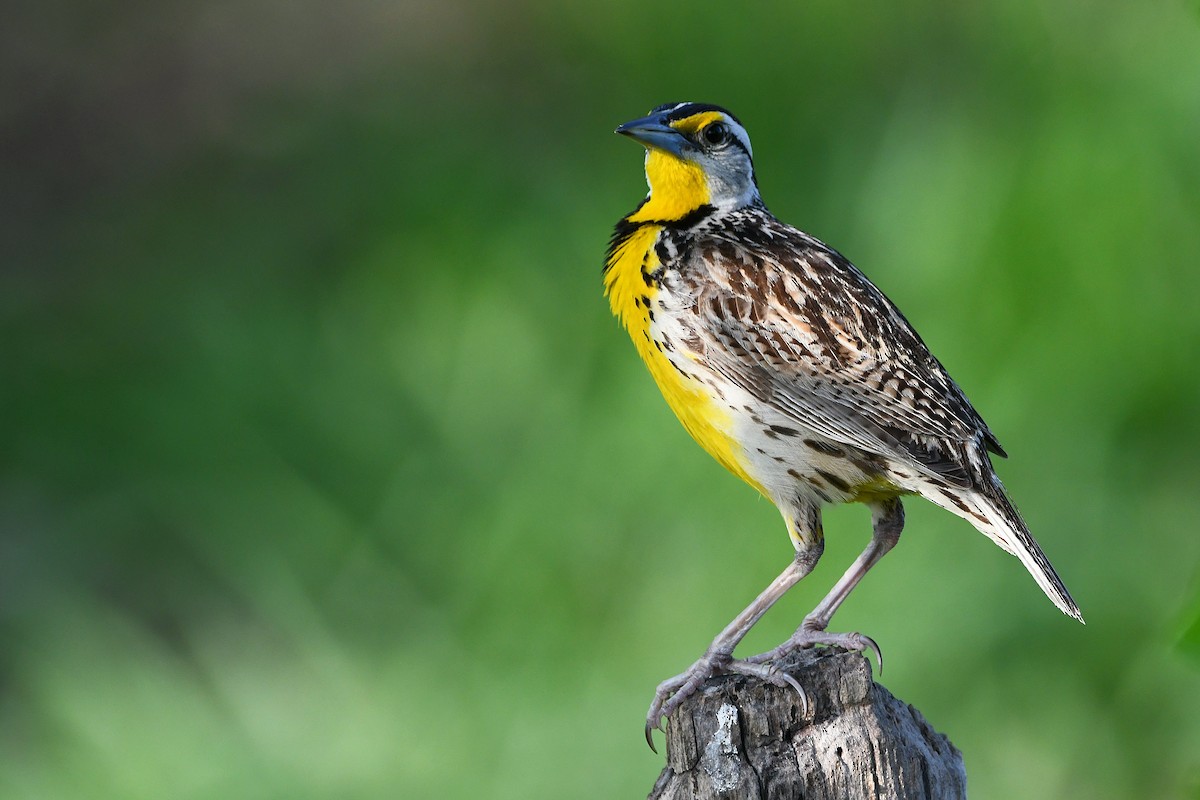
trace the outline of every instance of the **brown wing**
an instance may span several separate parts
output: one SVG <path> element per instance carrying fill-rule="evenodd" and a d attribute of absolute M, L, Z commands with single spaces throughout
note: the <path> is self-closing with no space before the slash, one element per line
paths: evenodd
<path fill-rule="evenodd" d="M 728 237 L 712 233 L 693 242 L 691 270 L 707 276 L 695 284 L 699 330 L 712 341 L 705 354 L 715 370 L 821 435 L 872 452 L 918 464 L 954 483 L 971 486 L 989 468 L 983 446 L 1003 456 L 1003 450 L 970 402 L 892 302 L 845 258 L 816 239 L 767 217 L 733 230 Z"/>

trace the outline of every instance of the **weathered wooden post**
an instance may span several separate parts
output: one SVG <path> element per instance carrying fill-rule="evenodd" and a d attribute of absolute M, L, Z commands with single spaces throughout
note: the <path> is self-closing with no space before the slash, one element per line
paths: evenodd
<path fill-rule="evenodd" d="M 798 694 L 743 675 L 713 678 L 678 709 L 668 722 L 666 741 L 667 763 L 649 797 L 654 800 L 963 800 L 966 796 L 966 776 L 961 754 L 944 735 L 935 732 L 916 709 L 902 702 L 873 681 L 869 663 L 860 654 L 826 649 L 798 651 L 780 663 L 807 691 L 811 708 L 806 716 Z"/>

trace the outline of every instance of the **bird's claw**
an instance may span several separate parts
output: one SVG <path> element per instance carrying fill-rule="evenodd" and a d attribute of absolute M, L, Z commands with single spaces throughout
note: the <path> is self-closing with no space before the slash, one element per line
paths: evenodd
<path fill-rule="evenodd" d="M 721 671 L 732 663 L 732 658 L 727 654 L 717 654 L 707 653 L 683 673 L 663 681 L 656 689 L 655 696 L 647 715 L 645 732 L 647 741 L 652 751 L 658 753 L 653 743 L 652 733 L 654 729 L 663 730 L 662 721 L 669 716 L 710 677 Z"/>
<path fill-rule="evenodd" d="M 805 690 L 793 676 L 782 670 L 775 664 L 762 664 L 754 663 L 744 660 L 731 662 L 728 668 L 730 672 L 757 677 L 762 680 L 780 688 L 791 687 L 799 696 L 802 707 L 802 716 L 808 716 L 811 709 L 810 700 Z"/>
<path fill-rule="evenodd" d="M 813 640 L 812 644 L 820 644 L 828 646 L 833 646 L 860 653 L 865 653 L 868 649 L 875 654 L 878 666 L 878 671 L 881 676 L 883 669 L 883 657 L 882 652 L 875 640 L 868 636 L 857 632 L 831 634 L 824 632 L 814 632 L 811 637 Z"/>
<path fill-rule="evenodd" d="M 805 717 L 811 713 L 812 706 L 805 690 L 795 678 L 771 662 L 795 650 L 819 645 L 839 647 L 851 651 L 864 653 L 869 650 L 875 654 L 880 675 L 883 668 L 883 654 L 874 639 L 858 632 L 842 633 L 829 633 L 809 623 L 801 626 L 786 642 L 771 650 L 745 659 L 735 660 L 727 653 L 707 653 L 684 672 L 659 684 L 646 718 L 645 736 L 651 750 L 658 753 L 653 741 L 653 730 L 664 730 L 663 721 L 667 718 L 710 677 L 722 673 L 739 674 L 756 677 L 778 687 L 791 687 L 799 696 Z"/>
<path fill-rule="evenodd" d="M 734 660 L 727 655 L 705 655 L 686 671 L 661 683 L 656 690 L 655 697 L 648 711 L 645 728 L 646 740 L 651 750 L 657 753 L 652 734 L 655 729 L 664 730 L 662 722 L 681 706 L 686 699 L 697 691 L 708 678 L 721 673 L 738 674 L 756 677 L 777 687 L 793 689 L 799 697 L 802 707 L 802 714 L 806 716 L 810 713 L 811 705 L 808 695 L 796 679 L 773 664 L 753 663 L 747 660 Z"/>
<path fill-rule="evenodd" d="M 645 727 L 645 737 L 648 745 L 653 752 L 657 755 L 657 750 L 654 744 L 652 734 L 653 730 L 660 726 L 654 725 L 648 720 Z"/>
<path fill-rule="evenodd" d="M 884 663 L 882 651 L 873 638 L 862 634 L 853 634 L 865 642 L 865 647 L 869 647 L 874 653 L 876 657 L 878 668 L 878 672 L 881 677 Z M 859 652 L 864 652 L 864 649 L 859 649 Z"/>
<path fill-rule="evenodd" d="M 749 657 L 744 661 L 755 664 L 760 664 L 777 659 L 793 651 L 804 648 L 810 648 L 818 645 L 840 647 L 846 650 L 863 653 L 869 650 L 875 654 L 880 675 L 882 674 L 884 661 L 881 649 L 873 638 L 857 632 L 843 633 L 830 633 L 810 627 L 803 626 L 785 642 L 769 651 Z"/>

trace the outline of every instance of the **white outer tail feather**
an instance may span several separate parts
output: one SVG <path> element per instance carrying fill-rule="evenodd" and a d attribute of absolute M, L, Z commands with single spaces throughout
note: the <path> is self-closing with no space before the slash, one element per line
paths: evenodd
<path fill-rule="evenodd" d="M 1043 551 L 1028 530 L 1016 509 L 1007 499 L 997 480 L 996 490 L 997 498 L 993 499 L 978 491 L 968 491 L 955 495 L 971 510 L 965 511 L 938 490 L 922 492 L 925 497 L 941 507 L 965 519 L 1000 547 L 1018 558 L 1048 598 L 1065 614 L 1084 624 L 1084 619 L 1079 609 Z M 988 521 L 976 518 L 971 512 L 977 513 Z"/>

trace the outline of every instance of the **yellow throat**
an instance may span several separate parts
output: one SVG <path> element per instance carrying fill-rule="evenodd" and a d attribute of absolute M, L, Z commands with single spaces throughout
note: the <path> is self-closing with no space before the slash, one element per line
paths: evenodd
<path fill-rule="evenodd" d="M 621 321 L 667 402 L 691 436 L 721 464 L 765 495 L 763 487 L 746 472 L 742 447 L 732 435 L 732 416 L 697 382 L 684 377 L 668 358 L 652 334 L 652 324 L 660 288 L 656 279 L 662 266 L 654 247 L 664 227 L 687 216 L 708 203 L 710 197 L 703 171 L 697 164 L 654 150 L 649 150 L 646 159 L 646 171 L 651 190 L 648 200 L 619 224 L 605 267 L 605 289 L 613 312 Z"/>
<path fill-rule="evenodd" d="M 646 175 L 651 190 L 648 201 L 627 218 L 627 222 L 660 221 L 668 222 L 681 219 L 709 202 L 710 197 L 705 176 L 699 165 L 657 150 L 648 150 L 646 157 Z"/>

